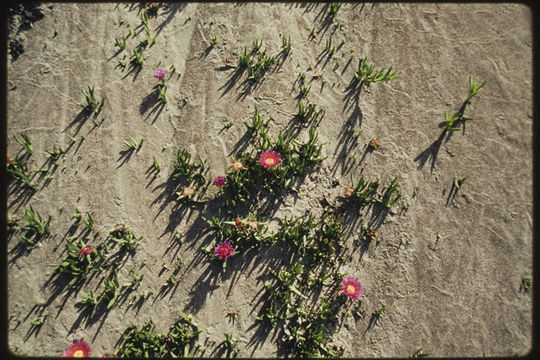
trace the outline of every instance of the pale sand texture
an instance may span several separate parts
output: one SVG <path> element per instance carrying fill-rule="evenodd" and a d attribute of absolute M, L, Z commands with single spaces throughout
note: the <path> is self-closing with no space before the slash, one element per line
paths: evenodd
<path fill-rule="evenodd" d="M 17 258 L 8 255 L 8 341 L 11 351 L 34 356 L 58 356 L 74 339 L 83 338 L 91 343 L 94 356 L 111 353 L 126 325 L 153 319 L 159 331 L 166 332 L 179 310 L 190 311 L 205 330 L 199 338 L 221 342 L 226 331 L 240 340 L 241 357 L 274 357 L 277 353 L 275 332 L 264 338 L 254 338 L 258 326 L 254 326 L 263 282 L 257 280 L 272 252 L 264 250 L 231 259 L 228 276 L 217 278 L 218 266 L 201 256 L 200 248 L 212 240 L 198 211 L 181 210 L 169 196 L 167 185 L 173 162 L 171 146 L 186 147 L 209 162 L 212 177 L 226 172 L 234 147 L 241 138 L 257 104 L 263 118 L 273 117 L 272 134 L 287 126 L 297 111 L 298 88 L 292 86 L 300 70 L 310 79 L 319 72 L 327 83 L 314 79 L 308 98 L 327 110 L 318 128 L 327 159 L 303 181 L 299 197 L 289 194 L 270 221 L 311 211 L 320 215 L 322 197 L 333 203 L 365 164 L 364 177 L 388 182 L 396 175 L 407 211 L 390 214 L 378 231 L 379 244 L 344 266 L 345 271 L 358 277 L 366 289 L 362 304 L 367 316 L 359 319 L 348 317 L 333 337 L 335 343 L 344 347 L 346 357 L 408 357 L 418 349 L 437 357 L 526 355 L 532 345 L 532 295 L 518 290 L 522 278 L 532 276 L 532 14 L 529 8 L 516 4 L 343 4 L 336 18 L 344 27 L 336 27 L 327 19 L 328 8 L 323 4 L 172 4 L 149 21 L 157 42 L 145 51 L 143 70 L 136 74 L 115 66 L 124 53 L 129 55 L 138 41 L 128 37 L 126 52 L 116 55 L 114 40 L 140 25 L 140 8 L 131 4 L 45 4 L 45 17 L 23 33 L 25 52 L 15 61 L 8 60 L 8 154 L 20 149 L 13 137 L 26 130 L 35 146 L 29 166 L 36 170 L 45 160 L 54 143 L 67 148 L 73 135 L 78 141 L 68 150 L 50 183 L 25 202 L 9 196 L 8 215 L 20 215 L 29 203 L 43 215 L 50 215 L 53 235 L 42 246 Z M 130 266 L 147 262 L 139 291 L 151 290 L 154 294 L 138 311 L 126 301 L 89 325 L 75 306 L 78 296 L 53 296 L 53 288 L 46 284 L 54 265 L 64 258 L 62 240 L 73 222 L 71 216 L 77 209 L 94 212 L 96 239 L 103 239 L 111 228 L 124 220 L 143 239 L 135 255 L 119 271 L 120 283 L 127 281 Z M 244 94 L 246 74 L 231 84 L 234 69 L 223 69 L 224 60 L 237 64 L 237 53 L 260 37 L 271 55 L 281 51 L 281 35 L 291 36 L 292 52 L 277 71 L 269 70 L 260 86 Z M 465 112 L 474 119 L 441 145 L 433 165 L 430 150 L 441 134 L 444 111 L 456 112 L 467 96 L 468 77 L 488 82 Z M 364 88 L 359 95 L 346 90 L 356 69 L 358 55 L 379 67 L 392 65 L 401 78 Z M 72 101 L 82 101 L 81 89 L 94 85 L 98 99 L 105 96 L 101 126 L 75 120 L 80 110 Z M 160 110 L 149 96 L 156 81 L 152 71 L 173 65 L 178 72 L 168 82 L 168 104 Z M 172 292 L 157 296 L 168 274 L 160 274 L 163 262 L 172 263 L 178 254 L 183 260 L 182 278 Z M 33 301 L 48 301 L 48 317 L 37 335 L 29 334 Z M 120 154 L 129 131 L 145 140 L 141 150 L 126 161 Z M 378 324 L 367 332 L 370 313 L 384 303 L 387 309 Z M 446 204 L 453 179 L 468 178 L 452 203 Z M 367 143 L 376 136 L 381 148 L 366 154 L 362 164 L 350 163 L 351 158 L 361 159 Z M 354 130 L 364 130 L 355 148 L 345 132 L 347 120 Z M 324 45 L 332 33 L 336 54 L 328 63 Z M 155 156 L 163 168 L 156 178 L 146 173 Z M 173 238 L 175 230 L 187 234 L 180 247 Z M 234 309 L 240 313 L 233 326 L 225 316 Z M 219 38 L 217 46 L 209 51 L 210 37 L 215 34 Z M 224 131 L 222 123 L 233 120 L 234 126 Z M 17 238 L 10 239 L 8 251 L 15 246 Z M 356 58 L 346 67 L 350 54 Z"/>

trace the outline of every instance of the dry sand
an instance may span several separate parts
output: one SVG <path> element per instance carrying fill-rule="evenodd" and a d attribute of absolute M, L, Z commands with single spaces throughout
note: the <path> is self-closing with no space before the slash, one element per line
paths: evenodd
<path fill-rule="evenodd" d="M 134 4 L 43 4 L 44 18 L 17 34 L 24 46 L 24 54 L 7 61 L 7 151 L 11 156 L 20 149 L 13 137 L 27 131 L 35 149 L 28 166 L 37 170 L 47 159 L 45 151 L 57 144 L 67 149 L 72 136 L 77 141 L 68 149 L 49 183 L 27 199 L 8 194 L 8 216 L 20 216 L 30 204 L 43 215 L 50 215 L 53 235 L 32 251 L 16 256 L 11 252 L 18 240 L 16 235 L 8 241 L 8 346 L 13 353 L 36 356 L 59 356 L 73 339 L 85 338 L 96 356 L 111 352 L 129 322 L 140 326 L 150 318 L 165 333 L 180 309 L 190 313 L 205 328 L 199 340 L 221 342 L 226 332 L 240 340 L 241 357 L 277 357 L 276 334 L 257 338 L 255 320 L 262 282 L 258 280 L 271 253 L 265 250 L 231 258 L 227 277 L 216 277 L 218 265 L 201 256 L 200 249 L 212 240 L 198 211 L 180 211 L 167 192 L 173 161 L 172 147 L 185 148 L 209 161 L 212 177 L 226 172 L 235 145 L 246 131 L 242 121 L 250 121 L 256 105 L 265 118 L 273 118 L 272 135 L 286 127 L 297 111 L 295 79 L 302 70 L 313 84 L 307 98 L 327 111 L 318 128 L 327 158 L 302 184 L 298 198 L 286 193 L 284 202 L 268 221 L 275 224 L 280 217 L 322 213 L 321 198 L 333 203 L 349 184 L 351 172 L 358 179 L 362 165 L 364 177 L 388 182 L 396 175 L 401 185 L 400 207 L 410 205 L 406 211 L 393 211 L 378 230 L 378 245 L 344 265 L 345 272 L 359 277 L 366 290 L 361 304 L 367 315 L 362 318 L 347 317 L 333 336 L 334 343 L 344 347 L 346 357 L 408 357 L 419 349 L 436 357 L 504 356 L 525 355 L 532 348 L 532 293 L 519 291 L 522 278 L 532 278 L 532 11 L 523 4 L 343 4 L 333 23 L 326 4 L 187 3 L 164 6 L 148 22 L 157 42 L 145 51 L 142 71 L 133 73 L 116 65 L 139 41 L 129 36 L 126 50 L 116 55 L 115 39 L 140 26 L 141 8 Z M 120 283 L 127 281 L 129 268 L 146 263 L 138 292 L 150 290 L 155 294 L 139 308 L 128 307 L 129 299 L 89 322 L 75 306 L 79 296 L 61 289 L 57 294 L 48 281 L 54 264 L 64 260 L 63 243 L 76 209 L 94 212 L 96 242 L 122 220 L 142 239 L 137 252 L 119 271 Z M 230 81 L 234 71 L 223 62 L 237 63 L 237 54 L 259 37 L 270 54 L 280 53 L 282 35 L 291 37 L 292 53 L 276 71 L 269 71 L 258 87 L 244 92 L 246 74 L 236 82 Z M 474 119 L 447 141 L 437 144 L 445 111 L 456 112 L 467 97 L 468 77 L 488 82 L 465 112 Z M 401 78 L 367 87 L 359 93 L 347 91 L 360 55 L 379 67 L 392 65 Z M 77 118 L 80 110 L 73 102 L 82 100 L 81 89 L 94 85 L 97 97 L 106 97 L 98 125 Z M 168 103 L 163 107 L 151 96 L 155 69 L 176 67 L 176 74 L 168 80 Z M 157 295 L 168 274 L 159 273 L 164 262 L 171 265 L 179 255 L 184 262 L 179 283 L 168 293 Z M 121 155 L 130 130 L 138 138 L 145 137 L 142 148 L 127 159 Z M 46 302 L 47 318 L 37 333 L 30 330 L 35 313 L 33 302 Z M 383 303 L 387 309 L 376 326 L 367 332 L 370 314 Z M 446 202 L 454 180 L 467 177 L 453 201 Z M 356 148 L 343 130 L 352 124 L 354 131 L 362 130 Z M 323 51 L 330 36 L 337 51 L 330 60 Z M 162 166 L 158 176 L 148 174 L 154 155 Z M 371 138 L 378 138 L 381 146 L 374 152 L 364 153 Z M 238 319 L 232 324 L 225 315 L 238 310 Z M 175 231 L 186 234 L 180 246 L 174 239 Z M 210 36 L 217 35 L 218 44 L 209 50 Z M 222 123 L 230 121 L 234 124 L 225 130 Z M 95 289 L 95 282 L 82 288 Z M 351 53 L 356 59 L 347 65 Z"/>

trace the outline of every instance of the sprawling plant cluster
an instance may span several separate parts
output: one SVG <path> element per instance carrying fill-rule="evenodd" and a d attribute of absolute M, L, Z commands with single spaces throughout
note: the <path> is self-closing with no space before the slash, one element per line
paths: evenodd
<path fill-rule="evenodd" d="M 398 190 L 401 185 L 397 182 L 397 178 L 394 178 L 388 186 L 378 190 L 381 184 L 380 180 L 372 181 L 368 181 L 362 176 L 359 181 L 355 185 L 353 176 L 351 174 L 351 182 L 352 186 L 345 188 L 345 198 L 349 201 L 359 205 L 360 210 L 366 206 L 373 204 L 378 204 L 388 209 L 389 209 L 400 199 L 401 195 Z"/>
<path fill-rule="evenodd" d="M 236 160 L 242 166 L 236 167 L 232 166 L 227 174 L 223 193 L 230 196 L 230 205 L 235 206 L 238 201 L 247 201 L 263 189 L 274 196 L 283 190 L 293 188 L 295 178 L 300 175 L 305 174 L 309 169 L 323 161 L 322 150 L 323 144 L 319 142 L 317 130 L 313 126 L 309 129 L 307 141 L 303 142 L 296 140 L 292 133 L 282 131 L 273 139 L 269 134 L 269 120 L 265 121 L 262 120 L 257 107 L 251 124 L 246 124 L 254 149 L 250 152 L 245 152 Z M 266 168 L 260 164 L 260 155 L 266 151 L 272 151 L 278 153 L 281 161 L 276 167 Z"/>
<path fill-rule="evenodd" d="M 140 329 L 131 323 L 124 332 L 121 339 L 115 348 L 114 356 L 130 358 L 155 358 L 159 357 L 176 358 L 181 358 L 194 357 L 199 351 L 199 347 L 194 345 L 195 340 L 197 339 L 202 330 L 193 320 L 192 317 L 180 311 L 180 318 L 172 324 L 167 334 L 161 334 L 155 331 L 155 325 L 152 320 L 148 320 Z"/>
<path fill-rule="evenodd" d="M 255 82 L 260 81 L 268 71 L 280 61 L 279 55 L 286 57 L 291 53 L 291 45 L 290 36 L 288 37 L 282 36 L 282 49 L 280 54 L 276 55 L 270 55 L 267 51 L 267 49 L 262 48 L 263 43 L 263 39 L 256 38 L 253 42 L 251 51 L 245 48 L 237 53 L 238 57 L 237 70 L 247 70 L 248 80 Z"/>
<path fill-rule="evenodd" d="M 311 216 L 302 219 L 286 220 L 275 237 L 290 255 L 289 261 L 278 269 L 267 269 L 274 278 L 265 283 L 267 301 L 260 314 L 258 320 L 278 329 L 283 349 L 292 356 L 305 357 L 334 357 L 343 355 L 343 349 L 331 344 L 332 339 L 331 335 L 343 306 L 347 304 L 347 298 L 338 291 L 343 276 L 340 272 L 340 265 L 344 260 L 343 256 L 347 250 L 343 240 L 345 233 L 341 217 L 331 211 L 325 211 L 318 222 Z"/>

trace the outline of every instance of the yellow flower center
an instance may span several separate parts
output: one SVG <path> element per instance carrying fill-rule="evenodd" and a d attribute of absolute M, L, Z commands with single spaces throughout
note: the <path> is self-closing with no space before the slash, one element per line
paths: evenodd
<path fill-rule="evenodd" d="M 85 356 L 84 351 L 81 349 L 76 350 L 73 354 L 73 357 L 78 358 L 86 357 Z"/>
<path fill-rule="evenodd" d="M 265 161 L 267 165 L 274 165 L 275 163 L 275 159 L 271 157 L 270 157 L 265 160 Z"/>
<path fill-rule="evenodd" d="M 351 295 L 355 294 L 356 290 L 355 286 L 351 284 L 348 284 L 345 290 L 346 294 Z"/>

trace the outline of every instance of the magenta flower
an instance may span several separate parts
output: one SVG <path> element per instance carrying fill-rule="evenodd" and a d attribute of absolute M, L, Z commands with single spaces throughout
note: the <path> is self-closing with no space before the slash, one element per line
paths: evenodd
<path fill-rule="evenodd" d="M 163 80 L 165 77 L 165 71 L 162 69 L 158 69 L 160 70 L 155 70 L 154 75 L 154 77 L 158 78 L 159 80 Z"/>
<path fill-rule="evenodd" d="M 213 180 L 213 184 L 216 186 L 220 187 L 224 185 L 226 181 L 226 177 L 224 176 L 218 176 Z"/>
<path fill-rule="evenodd" d="M 349 277 L 343 279 L 342 282 L 342 289 L 341 294 L 342 294 L 346 295 L 349 299 L 354 300 L 358 300 L 359 297 L 362 296 L 363 292 L 363 288 L 357 279 L 353 277 L 349 276 Z"/>
<path fill-rule="evenodd" d="M 93 251 L 93 247 L 91 245 L 87 244 L 86 244 L 79 250 L 78 255 L 82 257 L 91 254 Z"/>
<path fill-rule="evenodd" d="M 276 166 L 280 163 L 281 159 L 280 154 L 273 150 L 269 150 L 262 152 L 259 158 L 259 161 L 262 166 L 266 168 L 271 168 Z"/>
<path fill-rule="evenodd" d="M 218 245 L 217 245 L 216 249 L 214 253 L 215 256 L 219 257 L 220 260 L 224 260 L 225 261 L 234 254 L 234 248 L 230 245 L 231 241 L 229 240 L 228 240 L 223 243 Z"/>
<path fill-rule="evenodd" d="M 63 357 L 72 357 L 76 358 L 89 357 L 91 353 L 91 350 L 89 346 L 86 342 L 82 341 L 74 341 L 72 345 L 71 345 L 66 349 L 65 350 L 62 356 Z"/>

